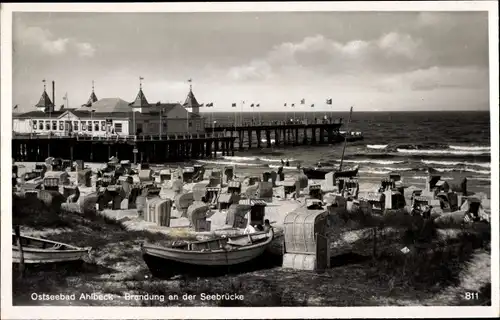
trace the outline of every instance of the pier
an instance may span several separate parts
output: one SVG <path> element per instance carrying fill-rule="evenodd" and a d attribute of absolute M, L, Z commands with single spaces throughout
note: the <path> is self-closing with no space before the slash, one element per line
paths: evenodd
<path fill-rule="evenodd" d="M 336 121 L 316 123 L 306 123 L 274 122 L 254 124 L 249 123 L 238 126 L 234 125 L 219 125 L 205 126 L 206 132 L 214 134 L 222 132 L 226 137 L 235 138 L 239 150 L 245 149 L 269 147 L 273 146 L 289 146 L 329 144 L 342 141 L 344 140 L 339 131 L 343 121 L 336 120 Z"/>
<path fill-rule="evenodd" d="M 221 133 L 211 134 L 190 134 L 166 136 L 129 136 L 103 137 L 79 136 L 75 137 L 63 136 L 52 136 L 14 135 L 12 139 L 12 153 L 14 161 L 38 162 L 50 157 L 56 157 L 74 160 L 82 160 L 90 162 L 105 162 L 114 155 L 120 159 L 134 159 L 134 163 L 141 162 L 159 163 L 181 161 L 214 157 L 219 153 L 223 155 L 234 155 L 234 138 L 225 136 Z"/>

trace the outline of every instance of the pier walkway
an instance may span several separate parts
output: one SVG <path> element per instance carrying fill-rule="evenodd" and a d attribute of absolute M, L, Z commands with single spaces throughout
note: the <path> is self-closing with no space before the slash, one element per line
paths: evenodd
<path fill-rule="evenodd" d="M 78 159 L 86 161 L 99 162 L 106 162 L 112 155 L 122 159 L 134 159 L 134 163 L 139 162 L 162 163 L 215 157 L 219 153 L 223 156 L 233 156 L 236 149 L 242 150 L 246 149 L 288 145 L 292 146 L 305 145 L 329 144 L 345 140 L 339 132 L 342 122 L 338 121 L 315 123 L 293 123 L 277 122 L 245 124 L 240 126 L 220 125 L 214 124 L 210 127 L 205 127 L 205 133 L 187 133 L 164 135 L 112 135 L 108 136 L 70 135 L 66 134 L 58 135 L 13 134 L 12 143 L 12 152 L 14 161 L 42 161 L 48 157 L 57 157 L 74 160 Z"/>

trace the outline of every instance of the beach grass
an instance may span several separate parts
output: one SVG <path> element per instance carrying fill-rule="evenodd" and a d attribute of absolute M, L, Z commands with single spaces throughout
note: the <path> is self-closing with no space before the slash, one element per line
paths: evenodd
<path fill-rule="evenodd" d="M 30 211 L 23 211 L 26 206 L 14 208 L 14 222 L 21 225 L 24 231 L 43 231 L 46 238 L 79 246 L 93 248 L 91 256 L 80 265 L 28 267 L 24 278 L 20 278 L 14 267 L 13 277 L 14 305 L 47 305 L 51 303 L 30 301 L 31 292 L 62 293 L 100 293 L 113 295 L 113 301 L 79 301 L 85 305 L 192 306 L 300 306 L 435 305 L 479 305 L 489 303 L 488 292 L 490 287 L 488 237 L 476 230 L 435 231 L 430 235 L 433 245 L 429 248 L 416 248 L 413 244 L 416 236 L 407 217 L 348 218 L 351 228 L 364 227 L 359 238 L 352 245 L 349 253 L 331 258 L 332 268 L 320 273 L 291 270 L 276 267 L 238 274 L 207 278 L 188 277 L 184 276 L 168 280 L 152 278 L 140 252 L 140 245 L 143 241 L 166 242 L 182 239 L 190 241 L 195 238 L 183 230 L 169 234 L 127 230 L 117 221 L 99 214 L 91 208 L 86 208 L 83 213 L 79 211 L 42 212 L 38 215 Z M 136 294 L 162 295 L 166 297 L 166 301 L 125 301 L 125 293 Z M 204 300 L 201 295 L 233 294 L 244 296 L 243 300 Z M 459 297 L 465 289 L 480 293 L 481 300 L 464 300 Z M 372 231 L 377 228 L 376 256 L 373 252 L 374 245 Z M 410 248 L 410 253 L 404 255 L 400 249 L 406 246 Z M 183 300 L 185 293 L 197 297 L 193 299 Z"/>

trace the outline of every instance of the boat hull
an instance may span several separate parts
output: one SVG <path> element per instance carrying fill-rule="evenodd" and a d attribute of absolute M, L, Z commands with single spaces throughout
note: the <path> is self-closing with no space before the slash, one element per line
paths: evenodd
<path fill-rule="evenodd" d="M 273 239 L 272 237 L 264 242 L 244 247 L 228 250 L 198 251 L 182 250 L 154 245 L 144 244 L 142 248 L 143 258 L 154 277 L 170 277 L 181 274 L 186 275 L 193 274 L 206 276 L 227 274 L 229 272 L 242 272 L 260 269 L 272 263 L 277 259 L 268 259 L 272 254 L 267 250 Z"/>
<path fill-rule="evenodd" d="M 50 252 L 42 252 L 32 251 L 28 249 L 23 250 L 24 259 L 24 263 L 31 264 L 57 263 L 65 262 L 69 262 L 83 260 L 85 256 L 88 256 L 88 251 L 84 249 L 80 251 L 70 252 L 72 251 Z M 17 248 L 13 248 L 12 257 L 12 263 L 20 263 L 20 253 Z"/>

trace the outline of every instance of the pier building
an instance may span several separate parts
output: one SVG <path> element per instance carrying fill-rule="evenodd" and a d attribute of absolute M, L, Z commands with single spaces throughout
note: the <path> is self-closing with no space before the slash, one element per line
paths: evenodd
<path fill-rule="evenodd" d="M 105 137 L 139 135 L 166 135 L 192 133 L 205 133 L 205 122 L 198 109 L 202 106 L 197 101 L 191 87 L 184 104 L 176 103 L 149 103 L 142 89 L 142 83 L 134 101 L 130 103 L 120 98 L 108 98 L 98 99 L 92 85 L 92 91 L 87 102 L 77 108 L 67 108 L 63 106 L 55 111 L 54 95 L 55 87 L 53 83 L 53 96 L 52 101 L 46 91 L 45 84 L 41 98 L 32 111 L 20 114 L 13 115 L 13 133 L 24 135 L 85 136 Z M 191 113 L 186 109 L 191 108 Z"/>

